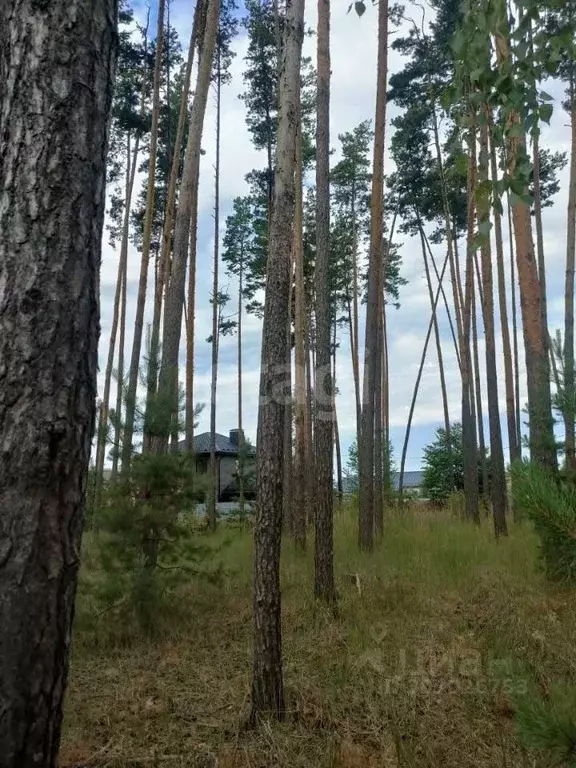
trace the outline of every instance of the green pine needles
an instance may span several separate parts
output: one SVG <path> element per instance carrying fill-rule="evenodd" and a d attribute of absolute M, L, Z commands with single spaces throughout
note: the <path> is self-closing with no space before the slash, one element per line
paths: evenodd
<path fill-rule="evenodd" d="M 515 701 L 517 731 L 521 742 L 528 748 L 540 750 L 547 756 L 544 765 L 555 766 L 576 766 L 576 687 L 553 687 L 546 700 L 536 693 L 527 694 Z"/>
<path fill-rule="evenodd" d="M 576 485 L 559 481 L 551 476 L 544 470 L 536 465 L 524 462 L 516 464 L 512 470 L 512 483 L 515 504 L 520 512 L 533 521 L 537 533 L 540 539 L 540 550 L 548 578 L 552 580 L 576 585 Z"/>

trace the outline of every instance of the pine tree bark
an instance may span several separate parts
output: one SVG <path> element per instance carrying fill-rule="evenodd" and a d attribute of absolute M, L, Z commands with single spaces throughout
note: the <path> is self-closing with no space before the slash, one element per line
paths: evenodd
<path fill-rule="evenodd" d="M 126 396 L 126 414 L 122 447 L 121 467 L 123 472 L 128 472 L 132 455 L 132 446 L 141 351 L 150 256 L 150 248 L 155 196 L 155 178 L 160 102 L 159 96 L 164 35 L 164 16 L 166 0 L 159 0 L 157 26 L 157 38 L 153 86 L 153 99 L 148 173 L 141 262 L 131 358 Z"/>
<path fill-rule="evenodd" d="M 82 535 L 85 487 L 95 418 L 99 307 L 99 270 L 105 201 L 105 159 L 114 67 L 116 3 L 112 0 L 54 0 L 50 3 L 8 0 L 0 4 L 0 342 L 0 760 L 3 768 L 56 768 Z"/>
<path fill-rule="evenodd" d="M 186 338 L 186 362 L 185 385 L 185 438 L 187 451 L 192 452 L 194 447 L 194 373 L 195 367 L 194 363 L 195 343 L 195 302 L 196 280 L 196 259 L 198 216 L 198 201 L 199 167 L 198 167 L 192 195 L 190 230 L 189 242 L 190 260 L 188 272 L 188 284 L 186 314 L 188 321 L 185 326 Z"/>
<path fill-rule="evenodd" d="M 194 99 L 189 122 L 189 130 L 174 230 L 173 253 L 170 277 L 166 287 L 163 332 L 162 357 L 159 381 L 159 389 L 165 402 L 176 401 L 177 395 L 178 364 L 189 250 L 189 238 L 197 194 L 197 180 L 199 176 L 201 141 L 217 34 L 220 5 L 219 0 L 208 0 L 208 5 Z M 160 447 L 161 451 L 166 449 L 167 438 Z"/>
<path fill-rule="evenodd" d="M 388 41 L 388 0 L 380 0 L 378 15 L 378 44 L 375 130 L 371 202 L 371 220 L 368 277 L 368 289 L 365 342 L 362 419 L 359 443 L 359 547 L 367 551 L 373 549 L 374 523 L 374 395 L 376 387 L 377 356 L 381 355 L 378 346 L 378 298 L 382 283 L 381 275 L 383 223 L 383 180 L 385 137 Z"/>
<path fill-rule="evenodd" d="M 332 408 L 334 416 L 334 444 L 336 456 L 336 469 L 338 496 L 338 504 L 341 505 L 343 501 L 343 480 L 342 461 L 340 440 L 336 406 L 336 394 L 337 390 L 336 381 L 336 352 L 337 348 L 336 327 L 336 321 L 333 324 L 333 343 L 332 341 L 333 372 Z"/>
<path fill-rule="evenodd" d="M 243 404 L 242 335 L 243 293 L 244 260 L 243 245 L 240 258 L 238 280 L 238 300 L 237 371 L 238 423 L 239 454 L 237 471 L 238 479 L 239 501 L 239 506 L 241 517 L 245 509 L 244 475 L 245 469 L 245 458 L 246 448 L 243 429 Z"/>
<path fill-rule="evenodd" d="M 485 428 L 481 380 L 480 362 L 478 340 L 478 318 L 475 287 L 473 285 L 471 318 L 472 322 L 472 354 L 473 370 L 474 390 L 471 396 L 473 398 L 474 416 L 477 427 L 476 433 L 478 444 L 478 455 L 482 480 L 482 500 L 488 499 L 489 489 L 489 483 L 488 466 L 486 452 Z M 479 292 L 481 294 L 479 278 L 478 280 Z M 480 295 L 480 305 L 484 304 Z"/>
<path fill-rule="evenodd" d="M 262 340 L 262 351 L 256 469 L 257 503 L 254 531 L 254 566 L 253 599 L 254 639 L 251 719 L 254 723 L 267 714 L 280 719 L 285 715 L 282 664 L 280 574 L 279 570 L 282 523 L 284 446 L 283 435 L 286 393 L 286 333 L 291 285 L 290 267 L 293 233 L 295 150 L 298 117 L 296 113 L 300 83 L 300 67 L 304 25 L 304 0 L 293 0 L 287 4 L 279 95 L 278 131 L 273 210 L 270 230 Z"/>
<path fill-rule="evenodd" d="M 572 403 L 575 399 L 574 392 L 576 383 L 574 377 L 574 273 L 576 250 L 576 96 L 575 92 L 576 84 L 576 68 L 573 64 L 570 75 L 569 90 L 570 118 L 571 122 L 571 154 L 567 219 L 567 238 L 565 292 L 564 345 L 564 388 Z M 565 426 L 565 443 L 566 465 L 568 469 L 576 470 L 575 425 L 575 414 L 571 408 L 566 411 L 564 420 Z"/>
<path fill-rule="evenodd" d="M 316 387 L 315 432 L 316 436 L 315 551 L 315 574 L 314 591 L 315 597 L 329 604 L 336 601 L 333 560 L 333 431 L 334 425 L 331 338 L 330 253 L 330 171 L 329 167 L 330 145 L 330 0 L 318 0 L 317 59 L 317 118 L 316 141 L 316 254 L 315 277 L 316 313 L 316 365 L 315 377 Z"/>

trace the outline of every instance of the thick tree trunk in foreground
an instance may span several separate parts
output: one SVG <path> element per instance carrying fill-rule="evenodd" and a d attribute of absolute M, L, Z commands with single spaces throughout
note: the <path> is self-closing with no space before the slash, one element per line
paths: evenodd
<path fill-rule="evenodd" d="M 317 61 L 317 119 L 316 142 L 316 242 L 317 246 L 315 274 L 316 318 L 316 396 L 315 425 L 316 441 L 315 565 L 314 595 L 329 604 L 336 601 L 333 562 L 333 392 L 331 342 L 330 259 L 330 173 L 329 167 L 330 142 L 329 112 L 330 102 L 330 0 L 318 0 Z"/>
<path fill-rule="evenodd" d="M 280 576 L 280 557 L 283 493 L 283 440 L 286 394 L 286 333 L 291 285 L 291 258 L 293 234 L 295 150 L 301 54 L 304 28 L 304 0 L 293 0 L 287 6 L 280 82 L 278 131 L 273 210 L 270 231 L 262 341 L 262 354 L 256 472 L 257 494 L 256 517 L 254 527 L 254 567 L 253 600 L 254 637 L 251 721 L 255 722 L 267 714 L 280 719 L 284 717 L 284 700 L 282 664 Z"/>
<path fill-rule="evenodd" d="M 94 424 L 99 323 L 98 297 L 101 238 L 104 212 L 106 132 L 112 92 L 116 7 L 114 0 L 55 0 L 47 5 L 27 0 L 5 0 L 0 5 L 0 345 L 0 761 L 3 768 L 54 768 L 58 753 L 82 530 L 85 484 Z"/>
<path fill-rule="evenodd" d="M 365 346 L 362 417 L 359 439 L 359 547 L 368 551 L 373 548 L 374 524 L 374 400 L 376 388 L 377 358 L 380 353 L 378 346 L 378 298 L 382 283 L 381 276 L 383 221 L 383 185 L 386 107 L 388 32 L 388 0 L 380 0 L 378 15 L 378 38 L 377 85 L 371 202 L 371 218 Z"/>

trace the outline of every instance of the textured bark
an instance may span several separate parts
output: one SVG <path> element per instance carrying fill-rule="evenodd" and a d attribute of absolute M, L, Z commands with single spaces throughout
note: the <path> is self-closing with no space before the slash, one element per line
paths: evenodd
<path fill-rule="evenodd" d="M 54 0 L 50 4 L 23 0 L 5 0 L 0 5 L 0 419 L 0 761 L 2 768 L 55 768 L 59 746 L 83 520 L 85 486 L 94 426 L 99 322 L 99 271 L 104 210 L 106 135 L 112 93 L 116 8 L 114 0 Z"/>
<path fill-rule="evenodd" d="M 576 72 L 573 64 L 571 74 L 569 88 L 570 117 L 571 121 L 571 154 L 567 222 L 567 240 L 565 292 L 564 349 L 564 366 L 565 370 L 564 383 L 565 390 L 573 403 L 575 386 L 574 373 L 574 273 L 576 249 L 576 105 L 575 86 Z M 570 408 L 565 415 L 565 440 L 566 466 L 571 469 L 576 469 L 575 435 L 575 415 Z"/>
<path fill-rule="evenodd" d="M 302 238 L 302 148 L 300 130 L 298 125 L 296 144 L 295 203 L 293 256 L 295 275 L 295 320 L 294 327 L 295 349 L 295 425 L 294 485 L 292 519 L 292 533 L 296 546 L 303 550 L 306 546 L 306 517 L 309 501 L 307 497 L 306 466 L 306 368 L 306 303 L 304 277 L 304 264 Z"/>
<path fill-rule="evenodd" d="M 267 714 L 280 719 L 284 716 L 284 701 L 281 642 L 280 550 L 282 522 L 284 446 L 283 434 L 286 394 L 286 332 L 291 284 L 290 266 L 293 234 L 295 146 L 298 117 L 296 113 L 300 83 L 300 66 L 304 24 L 304 0 L 293 0 L 287 3 L 279 96 L 279 112 L 273 212 L 270 231 L 263 327 L 256 470 L 257 498 L 254 538 L 253 616 L 254 626 L 252 697 L 251 721 L 255 722 Z"/>
<path fill-rule="evenodd" d="M 333 561 L 333 397 L 331 341 L 330 252 L 330 172 L 329 167 L 330 143 L 330 0 L 318 0 L 317 57 L 317 117 L 316 140 L 316 253 L 315 276 L 316 318 L 316 369 L 315 374 L 316 390 L 315 429 L 316 467 L 315 520 L 315 570 L 314 595 L 328 604 L 336 601 Z"/>
<path fill-rule="evenodd" d="M 506 280 L 504 266 L 504 253 L 501 212 L 494 208 L 494 226 L 495 236 L 500 322 L 502 337 L 506 400 L 507 424 L 510 463 L 520 459 L 520 453 L 517 436 L 516 421 L 516 409 L 514 391 L 514 383 L 513 362 L 510 338 L 506 292 Z M 493 183 L 498 183 L 497 161 L 495 147 L 491 142 L 490 151 L 490 170 Z M 490 127 L 493 123 L 490 116 Z"/>
<path fill-rule="evenodd" d="M 383 534 L 384 520 L 384 510 L 383 506 L 384 496 L 383 459 L 382 401 L 382 358 L 383 338 L 383 317 L 382 313 L 383 301 L 382 291 L 380 289 L 379 296 L 377 320 L 378 326 L 378 333 L 375 378 L 376 388 L 374 394 L 374 511 L 374 530 L 377 537 L 381 538 Z"/>
<path fill-rule="evenodd" d="M 388 0 L 381 0 L 378 7 L 378 44 L 375 130 L 371 200 L 371 214 L 366 325 L 361 432 L 359 439 L 359 547 L 368 551 L 373 548 L 374 520 L 374 399 L 376 387 L 377 358 L 380 354 L 378 347 L 378 309 L 382 280 L 381 276 L 383 223 L 383 181 L 385 138 L 388 38 Z"/>
<path fill-rule="evenodd" d="M 293 415 L 291 370 L 292 364 L 291 348 L 292 342 L 291 297 L 290 299 L 286 332 L 286 356 L 285 360 L 286 372 L 286 379 L 285 388 L 287 399 L 284 417 L 283 434 L 284 441 L 283 454 L 283 523 L 289 531 L 292 526 L 293 496 Z M 293 280 L 292 271 L 292 252 L 291 255 L 290 284 Z"/>
<path fill-rule="evenodd" d="M 175 221 L 172 263 L 169 280 L 166 287 L 163 331 L 162 360 L 159 381 L 159 388 L 163 393 L 163 398 L 168 402 L 171 398 L 176 402 L 177 394 L 178 366 L 187 270 L 191 224 L 197 204 L 197 192 L 202 132 L 210 82 L 218 25 L 220 5 L 219 0 L 208 0 L 208 5 L 194 99 L 189 122 L 189 129 L 177 211 Z"/>
<path fill-rule="evenodd" d="M 138 293 L 128 383 L 126 394 L 126 414 L 122 450 L 122 472 L 128 472 L 132 454 L 132 445 L 141 350 L 150 256 L 150 248 L 155 196 L 155 177 L 160 101 L 159 95 L 164 34 L 164 22 L 165 0 L 160 0 L 158 8 L 157 31 L 157 39 L 153 87 L 153 99 L 148 172 L 143 238 Z"/>
<path fill-rule="evenodd" d="M 214 225 L 213 279 L 212 298 L 212 341 L 210 420 L 210 452 L 208 506 L 207 514 L 209 530 L 215 531 L 217 523 L 216 506 L 217 501 L 216 442 L 216 409 L 220 315 L 221 309 L 218 301 L 219 281 L 219 216 L 220 160 L 221 110 L 221 80 L 220 49 L 217 45 L 216 58 L 216 147 L 215 172 Z M 194 318 L 190 318 L 190 324 L 194 325 Z"/>
<path fill-rule="evenodd" d="M 491 239 L 487 237 L 481 247 L 482 286 L 483 294 L 482 307 L 486 341 L 486 367 L 488 410 L 490 437 L 490 495 L 495 533 L 497 537 L 507 534 L 506 510 L 507 506 L 507 492 L 498 395 L 498 380 L 496 354 L 493 284 Z M 480 148 L 479 179 L 481 183 L 489 179 L 488 159 L 489 155 L 489 127 L 487 114 L 486 124 L 481 127 Z M 488 199 L 483 199 L 479 206 L 479 221 L 490 222 L 490 205 Z"/>

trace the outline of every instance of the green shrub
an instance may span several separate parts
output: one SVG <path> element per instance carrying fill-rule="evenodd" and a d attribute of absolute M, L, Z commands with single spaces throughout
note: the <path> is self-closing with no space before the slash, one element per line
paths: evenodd
<path fill-rule="evenodd" d="M 533 521 L 540 540 L 540 549 L 547 575 L 550 579 L 572 584 L 576 583 L 576 485 L 561 482 L 536 465 L 524 462 L 516 464 L 512 470 L 512 486 L 514 502 L 519 513 Z"/>
<path fill-rule="evenodd" d="M 532 692 L 515 700 L 517 730 L 520 740 L 526 747 L 541 750 L 550 761 L 548 765 L 559 766 L 576 766 L 576 688 L 558 687 L 552 690 L 549 697 L 545 700 L 536 693 Z"/>

